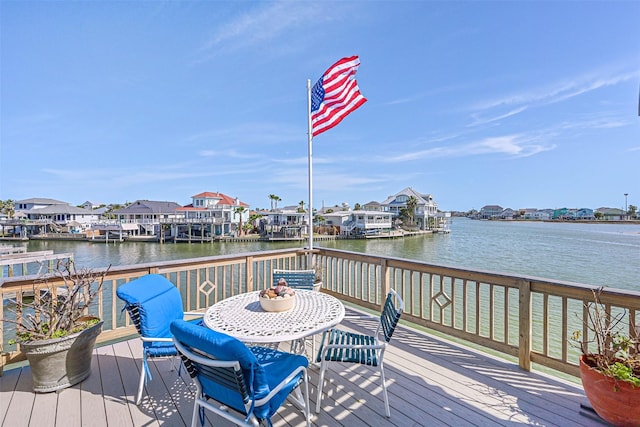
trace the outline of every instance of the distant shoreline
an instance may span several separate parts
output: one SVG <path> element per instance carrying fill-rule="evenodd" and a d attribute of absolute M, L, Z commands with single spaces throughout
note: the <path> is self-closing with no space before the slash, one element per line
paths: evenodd
<path fill-rule="evenodd" d="M 552 223 L 568 223 L 591 224 L 615 224 L 619 225 L 621 224 L 640 225 L 640 220 L 563 220 L 553 219 L 547 220 L 525 219 L 503 219 L 499 218 L 489 219 L 479 219 L 464 217 L 462 216 L 458 217 L 454 216 L 451 218 L 463 218 L 480 221 L 489 221 L 512 222 L 530 222 L 535 223 L 539 222 Z"/>

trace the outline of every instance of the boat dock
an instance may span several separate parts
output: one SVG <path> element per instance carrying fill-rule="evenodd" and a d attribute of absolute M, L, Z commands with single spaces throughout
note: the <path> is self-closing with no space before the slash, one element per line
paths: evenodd
<path fill-rule="evenodd" d="M 8 247 L 4 246 L 0 248 L 0 278 L 4 277 L 23 276 L 33 274 L 40 274 L 49 270 L 55 267 L 55 263 L 62 260 L 73 260 L 73 253 L 66 253 L 56 254 L 51 250 L 31 252 L 27 252 L 25 247 Z"/>

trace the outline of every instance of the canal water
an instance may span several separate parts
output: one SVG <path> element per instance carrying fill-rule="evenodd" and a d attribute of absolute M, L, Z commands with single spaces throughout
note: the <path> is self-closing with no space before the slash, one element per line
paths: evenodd
<path fill-rule="evenodd" d="M 392 239 L 317 241 L 314 246 L 347 250 L 399 258 L 414 259 L 434 264 L 478 270 L 525 275 L 640 291 L 640 224 L 597 224 L 469 220 L 465 218 L 453 218 L 450 234 L 434 234 Z M 29 251 L 52 250 L 56 253 L 73 253 L 77 265 L 89 267 L 105 267 L 109 265 L 128 265 L 150 262 L 305 246 L 307 242 L 270 242 L 158 243 L 138 242 L 106 243 L 55 241 L 28 241 L 20 245 L 26 245 Z"/>

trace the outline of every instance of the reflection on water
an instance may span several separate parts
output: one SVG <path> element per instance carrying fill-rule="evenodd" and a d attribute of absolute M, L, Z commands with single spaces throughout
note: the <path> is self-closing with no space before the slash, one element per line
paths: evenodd
<path fill-rule="evenodd" d="M 640 290 L 637 280 L 640 269 L 640 225 L 483 221 L 454 218 L 451 233 L 420 236 L 400 239 L 345 240 L 316 242 L 316 246 L 394 257 L 420 260 L 428 263 L 480 270 L 526 275 L 627 289 Z M 108 265 L 126 265 L 169 260 L 305 246 L 307 242 L 193 243 L 166 244 L 137 242 L 103 243 L 52 241 L 32 241 L 23 244 L 31 251 L 50 249 L 57 253 L 72 252 L 78 265 L 103 268 Z"/>

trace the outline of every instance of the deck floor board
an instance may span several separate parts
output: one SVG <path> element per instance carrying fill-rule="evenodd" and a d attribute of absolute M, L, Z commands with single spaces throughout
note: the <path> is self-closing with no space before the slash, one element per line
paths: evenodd
<path fill-rule="evenodd" d="M 385 356 L 385 368 L 391 411 L 391 419 L 384 417 L 384 402 L 377 368 L 335 363 L 326 372 L 321 413 L 314 414 L 319 369 L 316 365 L 309 368 L 313 426 L 399 426 L 510 426 L 516 424 L 544 426 L 604 426 L 597 418 L 582 415 L 580 405 L 586 402 L 581 386 L 537 372 L 525 372 L 512 363 L 400 325 Z M 114 427 L 141 426 L 188 426 L 191 421 L 194 387 L 185 370 L 171 369 L 171 362 L 166 359 L 153 360 L 149 364 L 153 378 L 147 384 L 141 406 L 134 403 L 141 366 L 140 356 L 141 342 L 135 338 L 100 347 L 95 350 L 91 376 L 81 384 L 54 393 L 36 394 L 31 391 L 32 384 L 29 366 L 6 370 L 0 380 L 0 426 L 13 427 L 27 426 L 80 427 L 85 425 Z M 273 424 L 278 427 L 304 425 L 301 413 L 291 403 L 286 403 L 274 417 Z M 347 318 L 340 327 L 361 331 L 375 327 L 375 318 Z M 229 422 L 208 413 L 205 426 L 231 426 Z"/>

